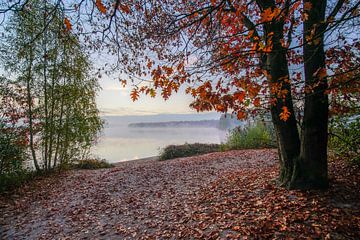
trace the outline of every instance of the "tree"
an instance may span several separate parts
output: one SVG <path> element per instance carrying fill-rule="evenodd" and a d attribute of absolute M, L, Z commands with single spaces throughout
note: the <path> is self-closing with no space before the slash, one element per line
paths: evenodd
<path fill-rule="evenodd" d="M 134 87 L 131 94 L 132 100 L 137 100 L 141 92 L 153 97 L 160 91 L 164 100 L 185 85 L 185 91 L 194 96 L 194 101 L 190 106 L 199 111 L 215 110 L 221 112 L 233 111 L 241 119 L 264 108 L 270 111 L 276 132 L 281 166 L 280 183 L 288 188 L 305 189 L 324 188 L 328 187 L 327 164 L 327 153 L 328 97 L 333 97 L 344 92 L 349 95 L 349 84 L 352 84 L 350 92 L 358 92 L 359 81 L 357 70 L 359 61 L 352 61 L 359 58 L 359 39 L 356 33 L 359 29 L 359 1 L 292 1 L 288 0 L 250 1 L 213 0 L 209 1 L 183 1 L 179 0 L 147 2 L 148 1 L 117 1 L 113 6 L 104 1 L 96 1 L 96 6 L 108 24 L 103 33 L 108 37 L 113 35 L 114 49 L 118 53 L 124 44 L 127 50 L 119 54 L 119 66 L 124 66 L 121 70 L 129 75 Z M 305 108 L 303 112 L 295 112 L 294 105 Z M 347 35 L 341 32 L 351 30 L 356 34 Z M 301 128 L 300 134 L 297 127 L 300 122 Z"/>
<path fill-rule="evenodd" d="M 95 96 L 99 88 L 97 79 L 91 76 L 92 66 L 78 39 L 65 28 L 61 9 L 45 1 L 38 1 L 34 0 L 26 2 L 29 4 L 20 11 L 16 11 L 7 23 L 1 49 L 4 54 L 2 60 L 11 80 L 26 90 L 26 101 L 25 108 L 26 116 L 24 123 L 29 130 L 29 146 L 34 166 L 38 171 L 43 170 L 47 171 L 56 167 L 60 164 L 66 164 L 77 158 L 81 158 L 87 155 L 91 146 L 103 126 L 95 102 Z"/>
<path fill-rule="evenodd" d="M 252 1 L 212 0 L 191 1 L 175 0 L 146 1 L 142 0 L 113 1 L 98 0 L 94 1 L 80 1 L 71 6 L 76 10 L 76 17 L 69 12 L 63 21 L 68 31 L 80 31 L 93 49 L 99 49 L 100 45 L 107 48 L 110 54 L 114 54 L 119 58 L 115 68 L 121 73 L 127 74 L 131 81 L 122 80 L 123 85 L 132 82 L 133 88 L 131 98 L 136 101 L 141 93 L 154 97 L 160 93 L 165 100 L 173 93 L 183 89 L 194 97 L 191 107 L 199 111 L 215 110 L 221 112 L 233 112 L 240 118 L 265 110 L 270 111 L 276 133 L 281 167 L 279 179 L 282 185 L 291 188 L 309 189 L 327 187 L 327 135 L 329 96 L 331 100 L 331 112 L 335 112 L 339 109 L 336 104 L 339 97 L 346 100 L 357 98 L 359 90 L 359 38 L 357 34 L 359 27 L 359 1 L 261 0 Z M 91 39 L 87 30 L 93 26 Z M 85 15 L 89 21 L 84 24 L 78 19 L 85 20 Z M 90 4 L 93 8 L 85 8 Z"/>

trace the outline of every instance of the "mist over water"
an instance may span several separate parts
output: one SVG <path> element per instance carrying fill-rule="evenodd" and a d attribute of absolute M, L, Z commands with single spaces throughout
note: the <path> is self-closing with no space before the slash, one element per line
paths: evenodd
<path fill-rule="evenodd" d="M 128 127 L 128 123 L 149 122 L 187 121 L 219 119 L 219 114 L 186 114 L 182 115 L 164 115 L 142 116 L 104 117 L 106 124 L 103 132 L 96 146 L 93 147 L 92 152 L 95 156 L 105 159 L 110 162 L 115 162 L 131 160 L 159 155 L 160 149 L 170 144 L 199 143 L 220 143 L 224 141 L 226 137 L 227 131 L 221 130 L 217 128 L 209 127 L 162 127 L 154 128 L 146 127 L 142 128 L 132 127 Z"/>

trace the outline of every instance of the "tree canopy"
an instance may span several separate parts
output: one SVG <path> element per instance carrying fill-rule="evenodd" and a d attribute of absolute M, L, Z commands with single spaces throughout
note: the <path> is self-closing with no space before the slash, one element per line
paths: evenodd
<path fill-rule="evenodd" d="M 280 183 L 290 188 L 323 188 L 328 186 L 327 171 L 327 132 L 329 115 L 343 112 L 358 111 L 359 89 L 359 9 L 360 1 L 270 0 L 242 1 L 222 0 L 203 0 L 199 1 L 169 0 L 150 1 L 146 0 L 107 1 L 103 0 L 90 1 L 84 0 L 71 3 L 59 0 L 54 2 L 53 7 L 64 9 L 63 24 L 64 31 L 80 34 L 82 40 L 94 50 L 105 50 L 116 57 L 117 61 L 111 68 L 121 74 L 125 74 L 128 78 L 120 80 L 123 85 L 130 84 L 133 88 L 130 96 L 135 102 L 142 93 L 154 97 L 159 94 L 166 100 L 175 92 L 183 90 L 195 98 L 190 106 L 198 111 L 233 112 L 240 119 L 252 114 L 270 111 L 276 132 L 281 166 Z M 18 11 L 31 5 L 31 1 L 19 1 L 6 6 L 6 10 Z"/>

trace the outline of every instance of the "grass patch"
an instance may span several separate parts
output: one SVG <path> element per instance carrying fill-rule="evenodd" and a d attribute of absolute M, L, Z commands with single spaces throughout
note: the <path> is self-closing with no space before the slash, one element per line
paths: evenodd
<path fill-rule="evenodd" d="M 227 141 L 220 147 L 223 151 L 227 150 L 250 149 L 267 148 L 271 148 L 276 147 L 276 144 L 273 130 L 270 126 L 266 126 L 263 122 L 257 122 L 256 124 L 243 128 L 236 128 L 231 131 L 228 136 Z"/>
<path fill-rule="evenodd" d="M 186 143 L 182 145 L 170 145 L 161 150 L 159 158 L 161 160 L 165 160 L 183 157 L 187 157 L 197 155 L 220 151 L 220 145 L 218 144 L 204 144 L 198 143 L 190 144 Z"/>
<path fill-rule="evenodd" d="M 73 168 L 78 169 L 94 169 L 109 168 L 113 167 L 113 164 L 108 163 L 106 160 L 102 159 L 98 159 L 94 158 L 96 159 L 88 159 L 80 160 L 73 164 Z"/>

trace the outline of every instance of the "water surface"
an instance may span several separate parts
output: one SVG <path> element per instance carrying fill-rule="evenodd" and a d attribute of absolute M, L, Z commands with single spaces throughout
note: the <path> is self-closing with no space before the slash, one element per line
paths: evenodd
<path fill-rule="evenodd" d="M 112 118 L 106 118 L 106 124 L 102 135 L 99 140 L 97 145 L 93 148 L 92 152 L 97 156 L 105 159 L 110 162 L 117 162 L 154 156 L 159 155 L 160 149 L 170 144 L 199 143 L 220 143 L 224 141 L 227 132 L 217 128 L 203 127 L 186 127 L 140 128 L 128 127 L 128 123 L 138 122 L 165 121 L 169 119 L 165 118 L 160 120 L 149 118 L 139 117 L 130 118 L 114 117 Z M 180 121 L 185 119 L 179 119 Z"/>

